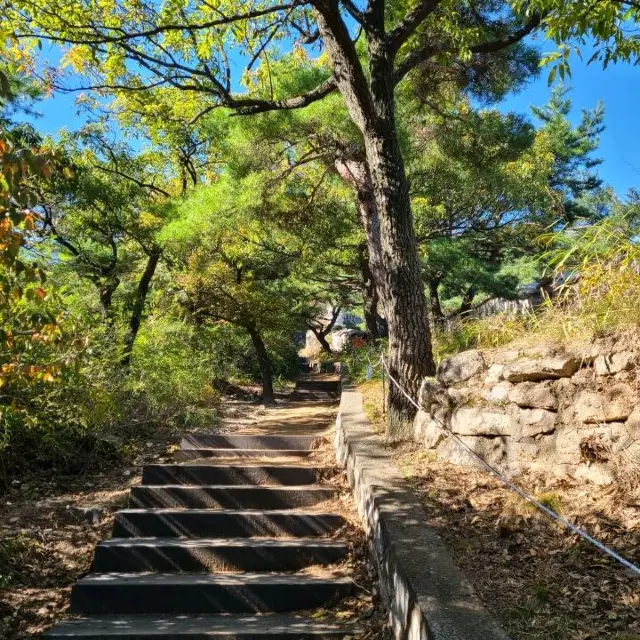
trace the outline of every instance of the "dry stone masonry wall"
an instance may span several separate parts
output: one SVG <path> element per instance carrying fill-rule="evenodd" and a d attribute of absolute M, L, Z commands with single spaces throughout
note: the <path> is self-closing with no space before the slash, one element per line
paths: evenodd
<path fill-rule="evenodd" d="M 637 369 L 640 350 L 636 337 L 628 335 L 603 338 L 585 347 L 563 348 L 543 345 L 535 348 L 509 348 L 481 351 L 467 351 L 443 360 L 438 368 L 436 377 L 424 379 L 420 392 L 422 408 L 414 421 L 414 438 L 428 448 L 436 450 L 439 456 L 455 464 L 477 465 L 478 461 L 452 438 L 442 434 L 441 425 L 445 426 L 487 462 L 510 476 L 529 471 L 586 479 L 599 484 L 609 484 L 621 475 L 640 470 L 640 413 Z"/>

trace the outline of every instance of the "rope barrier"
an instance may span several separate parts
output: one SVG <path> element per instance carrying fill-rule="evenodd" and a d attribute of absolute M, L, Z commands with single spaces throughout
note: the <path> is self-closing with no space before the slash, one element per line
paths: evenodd
<path fill-rule="evenodd" d="M 640 567 L 621 556 L 612 549 L 596 539 L 586 532 L 570 522 L 565 518 L 537 500 L 517 485 L 509 480 L 490 465 L 462 440 L 440 421 L 434 418 L 441 432 L 452 438 L 460 445 L 474 458 L 478 460 L 482 467 L 506 486 L 552 519 L 557 521 L 565 527 L 620 563 L 640 577 Z M 417 410 L 424 410 L 419 403 L 413 399 L 392 375 L 382 354 L 379 363 L 386 372 L 389 378 L 398 389 Z"/>

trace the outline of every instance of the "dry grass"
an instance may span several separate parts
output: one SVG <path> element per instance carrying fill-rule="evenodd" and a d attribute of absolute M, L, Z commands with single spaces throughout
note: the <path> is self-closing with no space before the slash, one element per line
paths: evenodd
<path fill-rule="evenodd" d="M 640 583 L 636 577 L 576 536 L 570 535 L 485 473 L 456 466 L 440 461 L 413 443 L 396 446 L 396 461 L 425 506 L 427 523 L 438 530 L 451 548 L 455 561 L 465 572 L 489 611 L 497 617 L 513 640 L 640 640 Z M 535 493 L 537 498 L 627 557 L 637 562 L 640 558 L 640 488 L 631 493 L 619 487 L 599 487 L 562 480 L 549 481 L 539 477 L 518 478 L 519 483 Z"/>
<path fill-rule="evenodd" d="M 455 561 L 471 581 L 488 610 L 499 620 L 513 640 L 640 640 L 640 580 L 578 537 L 569 534 L 486 473 L 446 463 L 414 443 L 389 442 L 398 465 L 423 503 L 429 525 L 436 528 L 451 549 Z M 550 480 L 540 476 L 525 476 L 516 480 L 544 504 L 586 530 L 630 560 L 640 563 L 640 483 L 623 481 L 609 488 L 567 480 Z M 381 390 L 380 383 L 371 382 L 360 386 L 365 407 L 378 406 Z"/>
<path fill-rule="evenodd" d="M 386 430 L 387 419 L 385 413 L 383 413 L 383 397 L 382 382 L 379 380 L 370 380 L 359 385 L 358 390 L 363 396 L 363 410 L 372 424 L 376 433 L 384 433 Z"/>
<path fill-rule="evenodd" d="M 447 355 L 472 348 L 494 348 L 516 341 L 533 344 L 542 340 L 558 343 L 585 342 L 600 334 L 638 326 L 640 315 L 640 246 L 637 242 L 635 225 L 621 216 L 611 216 L 596 224 L 567 232 L 554 233 L 540 239 L 550 248 L 542 258 L 555 271 L 556 277 L 567 283 L 553 300 L 549 300 L 535 313 L 518 316 L 502 315 L 463 321 L 452 331 L 434 331 L 434 349 L 438 360 Z"/>

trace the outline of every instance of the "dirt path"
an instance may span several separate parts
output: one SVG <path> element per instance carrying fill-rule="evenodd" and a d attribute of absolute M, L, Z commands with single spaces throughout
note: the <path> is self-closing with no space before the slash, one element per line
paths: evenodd
<path fill-rule="evenodd" d="M 52 472 L 36 474 L 13 486 L 0 500 L 0 637 L 7 640 L 35 637 L 44 629 L 66 616 L 71 585 L 88 570 L 95 545 L 99 540 L 110 536 L 114 513 L 125 506 L 129 488 L 140 481 L 142 464 L 169 461 L 179 434 L 163 432 L 149 438 L 130 460 L 113 461 L 107 470 L 90 472 L 81 477 L 61 477 Z M 323 443 L 307 460 L 309 464 L 334 464 L 330 434 L 337 410 L 337 402 L 310 398 L 292 402 L 289 396 L 281 396 L 274 407 L 265 407 L 255 402 L 231 399 L 225 401 L 218 431 L 224 434 L 236 431 L 263 433 L 308 431 L 310 425 L 324 438 Z M 370 563 L 362 531 L 356 517 L 352 499 L 343 474 L 338 474 L 329 481 L 340 488 L 340 497 L 332 507 L 340 511 L 350 522 L 348 535 L 351 552 L 345 564 L 359 587 L 357 594 L 333 610 L 308 612 L 315 620 L 335 620 L 357 623 L 363 631 L 363 638 L 386 638 L 388 633 L 385 616 L 380 608 L 373 567 Z M 269 461 L 283 464 L 292 463 L 289 458 Z"/>

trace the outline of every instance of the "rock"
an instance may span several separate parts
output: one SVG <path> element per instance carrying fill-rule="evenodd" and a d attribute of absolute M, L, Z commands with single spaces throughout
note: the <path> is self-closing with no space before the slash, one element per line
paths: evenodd
<path fill-rule="evenodd" d="M 528 442 L 514 442 L 512 445 L 512 451 L 513 457 L 516 463 L 524 463 L 533 462 L 539 454 L 540 448 L 537 444 Z"/>
<path fill-rule="evenodd" d="M 532 347 L 528 347 L 522 350 L 522 354 L 527 358 L 545 358 L 553 355 L 557 348 L 555 345 L 542 343 Z"/>
<path fill-rule="evenodd" d="M 536 381 L 550 379 L 554 379 L 572 376 L 580 366 L 580 360 L 572 356 L 560 356 L 537 359 L 521 359 L 505 365 L 504 374 L 504 378 L 510 382 L 515 383 L 527 381 Z"/>
<path fill-rule="evenodd" d="M 448 397 L 445 388 L 433 377 L 423 378 L 419 393 L 420 404 L 423 410 L 430 414 L 434 405 L 448 405 Z"/>
<path fill-rule="evenodd" d="M 500 466 L 505 464 L 507 460 L 507 449 L 506 438 L 489 438 L 469 436 L 460 436 L 460 440 L 466 445 L 484 461 L 493 466 Z M 438 450 L 438 456 L 443 459 L 457 465 L 478 467 L 483 468 L 481 463 L 463 446 L 454 439 L 450 437 L 441 444 Z"/>
<path fill-rule="evenodd" d="M 626 424 L 626 428 L 630 437 L 634 440 L 640 441 L 640 405 L 636 405 L 633 409 L 627 420 Z"/>
<path fill-rule="evenodd" d="M 600 354 L 600 349 L 597 345 L 593 344 L 589 344 L 578 347 L 572 348 L 572 353 L 582 361 L 582 366 L 589 365 L 593 363 Z"/>
<path fill-rule="evenodd" d="M 514 432 L 514 424 L 510 416 L 504 413 L 492 410 L 472 407 L 462 407 L 453 411 L 451 421 L 451 431 L 457 434 L 478 436 L 483 435 L 493 436 L 510 435 Z"/>
<path fill-rule="evenodd" d="M 574 465 L 586 462 L 605 462 L 629 446 L 634 441 L 628 437 L 628 432 L 625 423 L 613 422 L 605 425 L 577 428 L 572 425 L 564 425 L 558 428 L 555 441 L 555 461 L 560 464 L 570 464 Z"/>
<path fill-rule="evenodd" d="M 451 387 L 447 389 L 447 396 L 449 405 L 456 406 L 467 404 L 478 397 L 478 390 L 474 388 L 470 388 L 465 386 L 460 386 L 456 387 Z"/>
<path fill-rule="evenodd" d="M 443 431 L 441 423 L 437 420 L 431 419 L 425 428 L 423 441 L 425 448 L 434 449 L 439 445 L 441 441 L 447 437 L 445 432 Z"/>
<path fill-rule="evenodd" d="M 496 351 L 491 354 L 491 362 L 499 364 L 504 364 L 516 360 L 521 356 L 520 351 L 516 349 L 501 349 Z"/>
<path fill-rule="evenodd" d="M 487 385 L 491 385 L 500 382 L 503 378 L 504 364 L 492 364 L 489 368 L 486 376 L 483 382 Z"/>
<path fill-rule="evenodd" d="M 414 441 L 418 443 L 422 443 L 423 437 L 426 427 L 426 426 L 431 418 L 429 414 L 425 411 L 419 410 L 416 415 L 414 419 L 413 426 L 413 437 Z"/>
<path fill-rule="evenodd" d="M 105 513 L 104 509 L 100 507 L 81 507 L 68 505 L 66 510 L 67 518 L 70 522 L 79 524 L 88 523 L 93 525 L 98 524 Z"/>
<path fill-rule="evenodd" d="M 631 389 L 625 385 L 617 385 L 603 393 L 583 390 L 579 393 L 575 402 L 575 410 L 578 420 L 585 423 L 613 422 L 627 419 L 630 415 L 636 400 L 633 396 Z"/>
<path fill-rule="evenodd" d="M 531 382 L 523 382 L 513 386 L 508 396 L 509 400 L 521 407 L 529 408 L 550 409 L 555 410 L 558 406 L 557 400 L 548 384 L 543 384 Z"/>
<path fill-rule="evenodd" d="M 611 375 L 630 370 L 636 365 L 636 359 L 634 354 L 627 351 L 605 355 L 601 355 L 596 358 L 594 362 L 594 367 L 597 375 Z"/>
<path fill-rule="evenodd" d="M 564 397 L 566 402 L 567 396 L 571 396 L 575 393 L 576 387 L 574 383 L 572 378 L 562 378 L 551 383 L 552 389 L 555 393 L 556 397 Z"/>
<path fill-rule="evenodd" d="M 520 421 L 522 425 L 522 435 L 525 437 L 532 437 L 537 435 L 550 433 L 555 430 L 556 414 L 550 411 L 543 409 L 524 409 L 520 415 Z"/>
<path fill-rule="evenodd" d="M 485 369 L 485 362 L 481 353 L 476 350 L 472 350 L 460 353 L 443 360 L 438 367 L 436 377 L 438 381 L 446 385 L 450 385 L 467 380 Z"/>
<path fill-rule="evenodd" d="M 568 474 L 575 479 L 586 480 L 598 485 L 607 485 L 612 484 L 615 480 L 615 475 L 611 467 L 608 465 L 593 464 L 595 465 L 578 465 L 577 467 L 568 469 Z"/>
<path fill-rule="evenodd" d="M 634 382 L 636 377 L 636 371 L 621 371 L 614 375 L 614 379 L 619 382 L 630 383 Z"/>
<path fill-rule="evenodd" d="M 506 381 L 503 381 L 493 386 L 490 391 L 485 394 L 485 399 L 491 402 L 495 402 L 500 403 L 504 402 L 508 399 L 512 386 L 512 384 Z"/>

